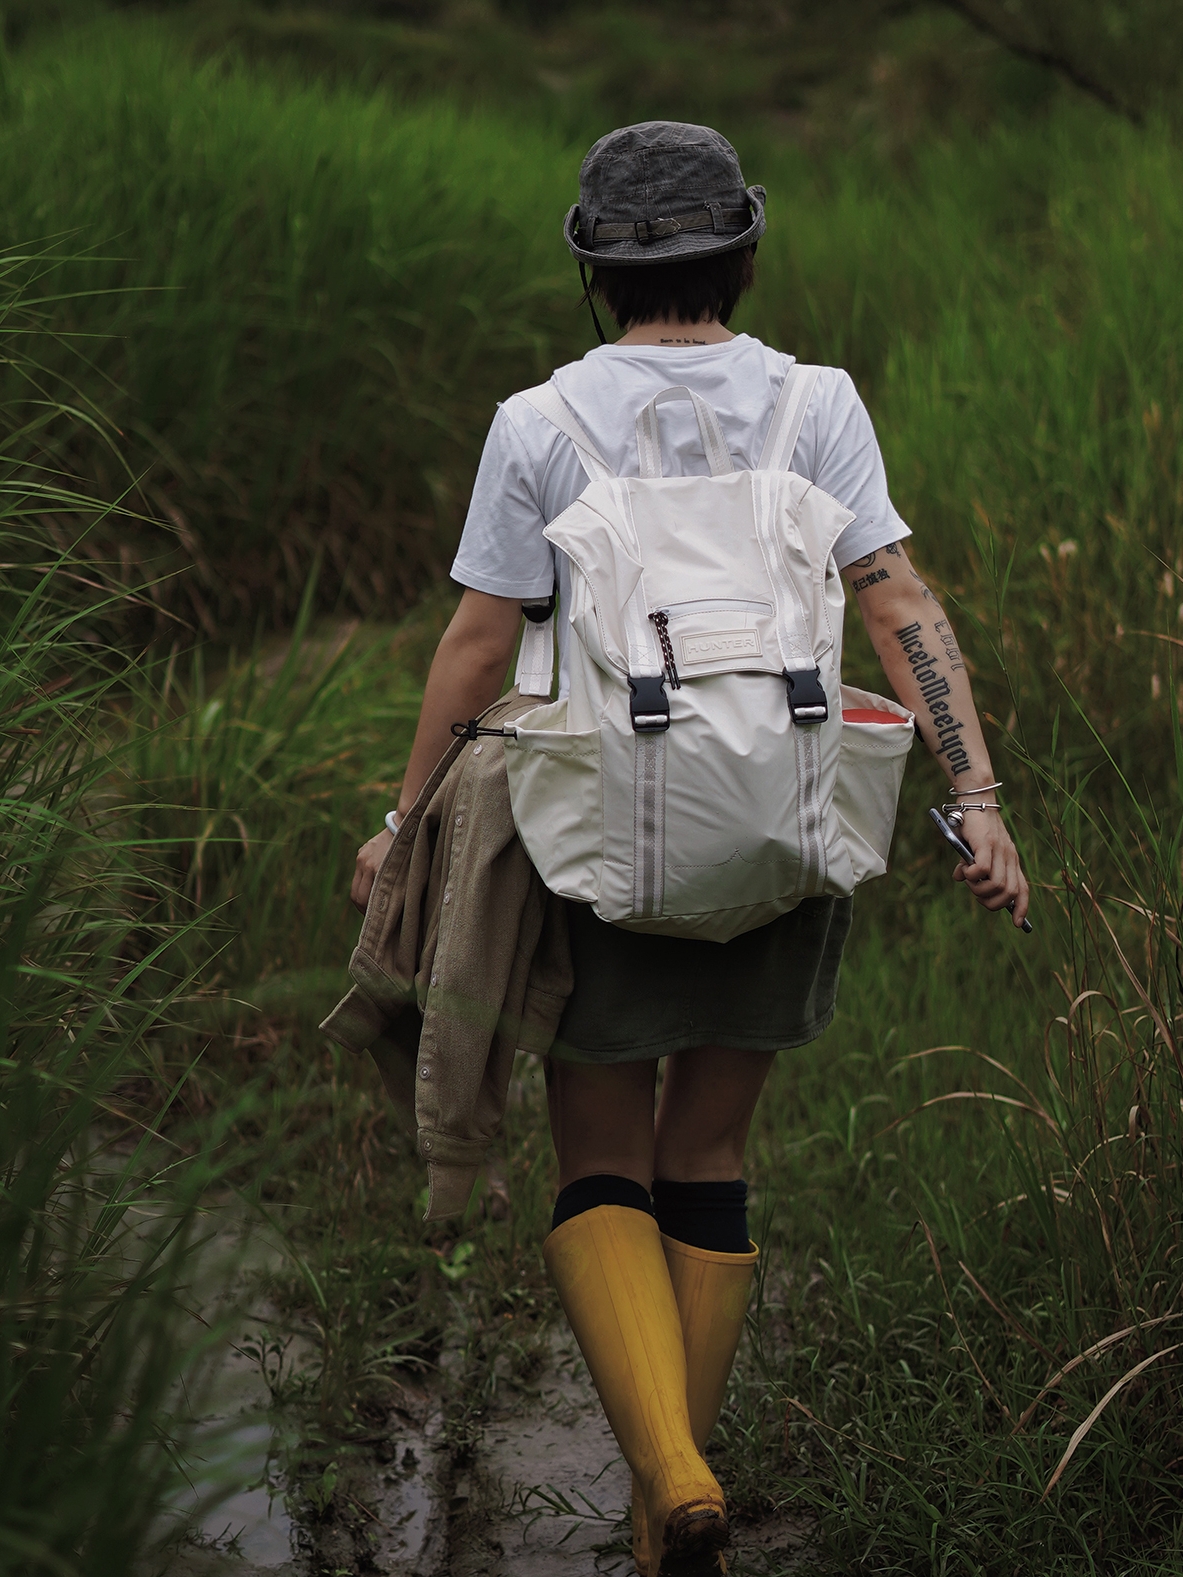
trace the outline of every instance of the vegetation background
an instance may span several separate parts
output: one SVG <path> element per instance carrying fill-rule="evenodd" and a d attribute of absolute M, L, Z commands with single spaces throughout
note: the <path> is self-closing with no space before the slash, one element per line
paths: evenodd
<path fill-rule="evenodd" d="M 757 290 L 738 324 L 801 356 L 848 366 L 871 408 L 919 561 L 956 608 L 1016 832 L 1040 888 L 1032 940 L 974 913 L 927 835 L 935 774 L 913 763 L 889 879 L 862 894 L 835 1027 L 779 1066 L 754 1134 L 751 1174 L 766 1255 L 759 1311 L 714 1453 L 741 1513 L 791 1507 L 814 1518 L 819 1573 L 1178 1572 L 1183 1418 L 1180 1240 L 1180 695 L 1173 657 L 1183 637 L 1179 94 L 1183 25 L 1167 0 L 601 6 L 453 3 L 272 6 L 207 0 L 116 7 L 81 0 L 8 0 L 0 61 L 0 527 L 4 532 L 2 1025 L 0 1361 L 5 1365 L 0 1563 L 12 1571 L 121 1573 L 160 1538 L 196 1413 L 182 1407 L 227 1329 L 188 1314 L 209 1223 L 244 1209 L 283 1225 L 293 1267 L 268 1292 L 315 1356 L 287 1388 L 309 1443 L 291 1478 L 321 1519 L 352 1515 L 321 1470 L 386 1416 L 396 1376 L 432 1368 L 447 1331 L 464 1330 L 465 1402 L 448 1415 L 457 1450 L 503 1365 L 527 1373 L 554 1312 L 539 1266 L 553 1180 L 544 1120 L 527 1069 L 493 1169 L 462 1222 L 421 1225 L 419 1163 L 369 1070 L 327 1047 L 315 1026 L 340 990 L 356 924 L 344 900 L 353 853 L 397 791 L 426 662 L 452 601 L 445 576 L 493 402 L 591 343 L 559 227 L 587 144 L 610 125 L 661 114 L 718 123 L 771 194 Z M 877 684 L 868 648 L 851 631 L 850 677 Z"/>

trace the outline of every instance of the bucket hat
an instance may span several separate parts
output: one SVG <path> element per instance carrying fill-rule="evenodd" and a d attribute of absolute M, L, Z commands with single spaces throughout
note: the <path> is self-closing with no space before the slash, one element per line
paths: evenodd
<path fill-rule="evenodd" d="M 611 131 L 594 144 L 580 167 L 580 201 L 569 210 L 563 232 L 573 256 L 582 263 L 600 266 L 652 264 L 714 255 L 753 244 L 764 232 L 764 187 L 745 187 L 737 153 L 723 136 L 709 127 L 668 121 L 650 121 Z"/>

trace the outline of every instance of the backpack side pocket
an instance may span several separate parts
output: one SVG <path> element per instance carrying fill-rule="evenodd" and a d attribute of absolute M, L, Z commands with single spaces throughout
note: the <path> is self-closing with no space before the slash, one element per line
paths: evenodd
<path fill-rule="evenodd" d="M 843 724 L 833 804 L 854 872 L 855 885 L 885 874 L 905 765 L 914 737 L 914 717 L 894 701 L 843 684 L 842 689 Z"/>
<path fill-rule="evenodd" d="M 505 758 L 514 822 L 527 853 L 547 888 L 562 897 L 590 903 L 598 898 L 603 860 L 603 819 L 600 730 L 569 733 L 564 730 L 567 705 L 565 700 L 527 712 L 514 724 L 515 736 L 505 739 Z"/>

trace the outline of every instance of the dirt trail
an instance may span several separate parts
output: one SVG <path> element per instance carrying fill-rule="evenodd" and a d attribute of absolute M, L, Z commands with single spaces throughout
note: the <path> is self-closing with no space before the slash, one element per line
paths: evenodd
<path fill-rule="evenodd" d="M 256 1450 L 259 1485 L 224 1505 L 205 1524 L 206 1547 L 184 1549 L 167 1567 L 166 1577 L 349 1577 L 371 1573 L 389 1577 L 633 1577 L 626 1522 L 630 1481 L 573 1343 L 565 1332 L 553 1338 L 543 1372 L 527 1385 L 507 1388 L 462 1452 L 445 1443 L 448 1388 L 466 1382 L 461 1366 L 444 1362 L 437 1391 L 405 1396 L 403 1410 L 392 1415 L 384 1435 L 351 1460 L 339 1463 L 320 1517 L 302 1494 L 285 1501 L 275 1451 L 283 1448 L 260 1433 L 266 1388 L 237 1358 L 226 1393 L 244 1407 L 241 1441 Z M 780 1520 L 737 1530 L 728 1561 L 733 1577 L 785 1577 L 794 1570 L 802 1540 L 801 1526 Z"/>

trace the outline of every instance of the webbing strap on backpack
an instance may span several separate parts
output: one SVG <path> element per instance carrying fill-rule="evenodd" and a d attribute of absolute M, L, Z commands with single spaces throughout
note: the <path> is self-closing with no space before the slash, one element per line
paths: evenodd
<path fill-rule="evenodd" d="M 555 598 L 552 592 L 548 605 L 522 606 L 526 621 L 521 640 L 515 678 L 515 683 L 521 695 L 549 698 L 553 681 L 554 655 L 554 612 Z"/>
<path fill-rule="evenodd" d="M 807 409 L 821 370 L 818 366 L 798 364 L 794 362 L 789 368 L 772 416 L 765 442 L 758 463 L 758 470 L 787 470 L 790 466 Z"/>
<path fill-rule="evenodd" d="M 524 399 L 535 411 L 569 438 L 586 473 L 591 481 L 612 479 L 616 476 L 551 381 L 521 392 L 518 397 Z M 520 647 L 515 682 L 521 695 L 550 698 L 553 679 L 555 644 L 554 612 L 540 622 L 528 616 Z"/>
<path fill-rule="evenodd" d="M 567 405 L 552 381 L 520 392 L 516 397 L 524 400 L 536 411 L 570 439 L 585 470 L 592 481 L 613 479 L 616 475 Z"/>
<path fill-rule="evenodd" d="M 819 743 L 813 728 L 794 726 L 793 737 L 800 797 L 799 820 L 802 855 L 798 889 L 801 895 L 820 890 L 827 869 L 823 807 L 818 799 Z M 761 471 L 783 471 L 790 468 L 804 418 L 821 369 L 815 366 L 792 363 L 789 368 L 776 404 L 758 464 Z M 825 717 L 826 698 L 817 683 L 818 670 L 809 648 L 799 643 L 806 623 L 797 590 L 792 587 L 796 608 L 787 606 L 778 592 L 777 631 L 785 666 L 790 711 L 795 723 L 814 721 L 811 714 L 800 718 L 794 704 L 794 690 L 801 686 L 803 698 L 812 702 L 816 691 Z M 776 553 L 767 493 L 762 487 L 757 494 L 756 524 L 770 563 Z M 813 688 L 806 695 L 801 682 Z"/>

